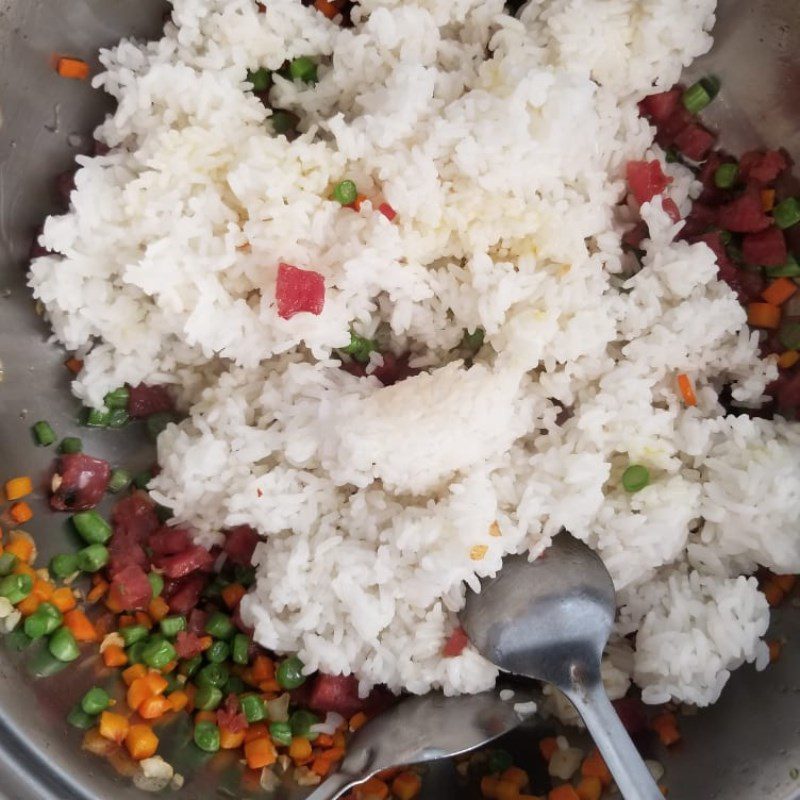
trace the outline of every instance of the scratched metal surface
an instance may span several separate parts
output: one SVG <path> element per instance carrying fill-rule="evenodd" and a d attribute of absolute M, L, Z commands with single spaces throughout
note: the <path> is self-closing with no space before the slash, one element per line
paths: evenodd
<path fill-rule="evenodd" d="M 52 177 L 69 168 L 76 153 L 89 151 L 89 133 L 108 107 L 106 100 L 83 83 L 60 80 L 52 71 L 52 53 L 71 53 L 93 62 L 98 48 L 111 44 L 124 35 L 155 36 L 159 30 L 163 4 L 157 0 L 0 0 L 0 109 L 5 124 L 0 129 L 0 353 L 5 377 L 0 386 L 0 474 L 43 474 L 51 454 L 30 446 L 29 425 L 36 419 L 49 418 L 61 435 L 82 435 L 87 451 L 137 467 L 153 460 L 135 431 L 129 436 L 78 429 L 74 422 L 77 406 L 69 397 L 62 353 L 50 343 L 25 288 L 25 264 L 33 233 L 45 214 L 58 210 Z M 762 675 L 747 667 L 734 674 L 719 704 L 683 722 L 684 743 L 676 751 L 655 753 L 665 763 L 672 797 L 684 799 L 789 800 L 800 796 L 790 771 L 800 767 L 800 613 L 792 606 L 776 616 L 772 632 L 789 640 L 781 660 Z M 108 679 L 91 659 L 55 675 L 47 658 L 12 654 L 0 644 L 0 795 L 10 800 L 132 800 L 143 796 L 105 763 L 80 751 L 80 736 L 64 722 L 66 711 L 89 684 Z M 722 0 L 715 51 L 693 70 L 718 72 L 725 82 L 721 100 L 711 107 L 733 151 L 761 142 L 785 145 L 800 159 L 800 5 L 794 0 Z M 165 753 L 189 778 L 183 798 L 258 796 L 241 785 L 239 766 L 229 754 L 210 759 L 188 746 L 188 727 L 179 725 L 171 731 Z M 43 560 L 66 545 L 69 535 L 58 518 L 39 513 L 30 528 L 39 541 Z M 426 779 L 426 798 L 468 797 L 450 764 L 444 764 Z M 503 743 L 534 774 L 540 773 L 531 730 L 522 730 Z M 37 510 L 43 510 L 41 492 L 36 499 Z"/>

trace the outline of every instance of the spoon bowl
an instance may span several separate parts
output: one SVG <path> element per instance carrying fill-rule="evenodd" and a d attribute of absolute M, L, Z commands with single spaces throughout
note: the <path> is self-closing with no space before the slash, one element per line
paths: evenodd
<path fill-rule="evenodd" d="M 469 592 L 460 619 L 469 639 L 482 655 L 504 671 L 552 683 L 569 698 L 585 722 L 626 800 L 658 800 L 663 796 L 616 714 L 603 688 L 600 669 L 602 654 L 612 628 L 616 608 L 613 582 L 601 560 L 589 547 L 565 532 L 561 532 L 543 555 L 532 562 L 524 555 L 507 558 L 497 576 L 482 582 L 480 593 Z"/>
<path fill-rule="evenodd" d="M 511 703 L 501 700 L 497 692 L 487 692 L 475 695 L 448 697 L 433 693 L 406 699 L 371 720 L 356 732 L 348 744 L 347 754 L 337 772 L 320 785 L 306 800 L 334 800 L 350 788 L 391 767 L 421 763 L 462 754 L 481 747 L 520 725 L 524 720 Z M 528 700 L 524 692 L 516 692 L 516 703 Z"/>

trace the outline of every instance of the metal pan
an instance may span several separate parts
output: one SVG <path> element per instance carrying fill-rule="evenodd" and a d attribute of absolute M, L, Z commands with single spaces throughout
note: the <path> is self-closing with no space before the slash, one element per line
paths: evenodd
<path fill-rule="evenodd" d="M 88 450 L 113 461 L 145 467 L 154 455 L 141 447 L 141 436 L 78 430 L 75 420 L 77 405 L 69 396 L 63 353 L 47 342 L 47 333 L 24 286 L 27 255 L 35 230 L 46 214 L 59 209 L 52 178 L 69 168 L 76 154 L 91 151 L 91 131 L 108 107 L 108 100 L 84 83 L 59 80 L 50 62 L 54 53 L 69 53 L 94 62 L 98 48 L 113 44 L 123 36 L 157 37 L 165 5 L 158 0 L 0 0 L 0 261 L 0 358 L 3 368 L 0 401 L 0 474 L 43 475 L 51 455 L 31 446 L 29 427 L 34 420 L 49 418 L 61 435 L 82 435 Z M 705 800 L 715 797 L 743 800 L 787 800 L 800 797 L 800 783 L 792 777 L 800 766 L 800 612 L 792 606 L 776 614 L 772 635 L 788 637 L 782 660 L 760 675 L 749 667 L 736 672 L 718 704 L 683 721 L 684 742 L 677 751 L 658 754 L 667 767 L 671 796 L 685 800 Z M 84 688 L 98 680 L 97 666 L 92 659 L 54 675 L 47 659 L 16 655 L 0 645 L 0 795 L 11 800 L 132 800 L 144 796 L 105 762 L 80 750 L 81 734 L 67 727 L 65 714 Z M 711 107 L 733 152 L 757 144 L 784 145 L 800 160 L 800 6 L 796 0 L 721 0 L 715 50 L 692 69 L 695 74 L 715 71 L 724 81 L 722 100 Z M 239 766 L 229 753 L 211 759 L 188 746 L 188 725 L 172 730 L 165 754 L 187 778 L 182 798 L 259 796 L 258 787 L 241 787 Z M 66 546 L 70 535 L 59 518 L 40 512 L 30 527 L 45 559 Z M 444 764 L 425 781 L 427 798 L 465 797 L 465 789 L 456 780 L 452 765 Z M 535 750 L 532 730 L 520 730 L 505 745 L 521 759 Z M 282 787 L 274 797 L 302 796 L 304 792 Z M 35 500 L 36 511 L 44 511 L 41 490 Z"/>

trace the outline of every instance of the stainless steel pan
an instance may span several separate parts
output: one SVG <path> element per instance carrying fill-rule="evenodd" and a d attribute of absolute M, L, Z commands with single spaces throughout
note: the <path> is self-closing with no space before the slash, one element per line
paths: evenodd
<path fill-rule="evenodd" d="M 4 122 L 0 132 L 0 355 L 5 373 L 0 388 L 0 477 L 15 474 L 42 475 L 52 453 L 32 447 L 28 426 L 37 419 L 48 418 L 62 435 L 82 435 L 88 452 L 144 468 L 153 456 L 140 448 L 139 437 L 79 430 L 74 422 L 77 407 L 69 396 L 62 352 L 47 343 L 47 328 L 38 318 L 25 287 L 25 263 L 34 232 L 46 214 L 59 208 L 53 189 L 54 176 L 69 168 L 76 153 L 90 151 L 91 131 L 109 105 L 106 99 L 82 83 L 58 79 L 52 68 L 53 53 L 68 53 L 93 61 L 98 49 L 126 35 L 157 36 L 164 7 L 160 0 L 0 0 L 0 108 Z M 800 782 L 792 777 L 800 766 L 800 610 L 791 606 L 776 614 L 772 635 L 788 637 L 781 660 L 760 675 L 748 667 L 735 673 L 719 704 L 682 722 L 683 745 L 659 756 L 666 764 L 672 797 L 681 799 L 787 800 L 800 797 Z M 97 679 L 92 660 L 49 677 L 35 678 L 34 671 L 47 671 L 47 663 L 19 657 L 0 645 L 0 794 L 11 800 L 127 800 L 143 796 L 101 760 L 80 751 L 80 734 L 66 726 L 65 714 L 84 688 Z M 693 72 L 713 71 L 723 78 L 722 99 L 711 107 L 733 151 L 761 143 L 786 146 L 800 160 L 800 4 L 795 0 L 721 0 L 716 48 Z M 208 760 L 187 744 L 188 726 L 174 731 L 165 755 L 189 776 L 183 798 L 251 796 L 240 785 L 238 765 L 230 755 Z M 39 512 L 31 526 L 45 559 L 65 547 L 69 534 L 58 517 Z M 451 765 L 445 765 L 426 780 L 427 798 L 465 797 Z M 521 731 L 507 746 L 520 756 L 534 751 L 532 731 Z M 39 497 L 35 510 L 45 511 Z"/>

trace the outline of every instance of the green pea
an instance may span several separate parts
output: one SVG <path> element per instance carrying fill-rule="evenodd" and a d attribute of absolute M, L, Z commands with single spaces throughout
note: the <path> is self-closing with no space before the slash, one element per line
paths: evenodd
<path fill-rule="evenodd" d="M 208 661 L 212 663 L 222 663 L 228 660 L 230 653 L 230 648 L 226 642 L 217 640 L 213 642 L 210 648 L 206 651 L 205 656 Z"/>
<path fill-rule="evenodd" d="M 290 745 L 293 737 L 291 727 L 288 722 L 274 722 L 269 725 L 269 734 L 276 743 L 286 746 Z"/>
<path fill-rule="evenodd" d="M 232 659 L 236 664 L 243 665 L 247 665 L 249 660 L 249 651 L 250 641 L 248 636 L 242 633 L 234 635 L 232 650 Z"/>
<path fill-rule="evenodd" d="M 204 666 L 197 672 L 196 683 L 200 686 L 213 686 L 221 689 L 226 685 L 229 675 L 227 668 L 222 664 L 216 664 L 212 663 Z"/>
<path fill-rule="evenodd" d="M 650 474 L 648 469 L 642 465 L 635 464 L 628 467 L 623 474 L 622 479 L 623 488 L 630 493 L 635 493 L 646 487 L 650 481 Z"/>
<path fill-rule="evenodd" d="M 78 551 L 77 555 L 79 570 L 86 572 L 96 572 L 103 568 L 108 563 L 110 555 L 108 549 L 102 544 L 92 544 Z"/>
<path fill-rule="evenodd" d="M 220 612 L 215 612 L 208 619 L 205 626 L 205 631 L 212 636 L 218 639 L 228 639 L 232 637 L 236 631 L 235 625 L 228 616 Z"/>
<path fill-rule="evenodd" d="M 50 572 L 56 577 L 62 579 L 74 574 L 79 571 L 77 555 L 73 553 L 57 554 L 52 558 L 49 565 Z"/>
<path fill-rule="evenodd" d="M 77 704 L 70 712 L 67 717 L 68 724 L 81 730 L 87 730 L 96 724 L 96 719 L 91 715 L 87 713 L 82 709 L 81 704 Z"/>
<path fill-rule="evenodd" d="M 198 688 L 195 699 L 195 704 L 198 709 L 203 710 L 215 710 L 220 704 L 222 700 L 222 691 L 216 686 L 205 685 Z"/>
<path fill-rule="evenodd" d="M 148 638 L 149 633 L 146 627 L 142 625 L 128 625 L 119 629 L 119 632 L 123 639 L 125 646 L 129 647 Z"/>
<path fill-rule="evenodd" d="M 356 185 L 352 180 L 346 179 L 336 184 L 333 190 L 333 199 L 344 206 L 352 204 L 357 198 L 358 194 Z"/>
<path fill-rule="evenodd" d="M 81 701 L 81 707 L 84 712 L 91 715 L 96 715 L 110 707 L 111 699 L 108 693 L 100 687 L 92 687 L 84 696 Z"/>
<path fill-rule="evenodd" d="M 220 730 L 213 722 L 203 721 L 195 724 L 193 737 L 196 746 L 205 752 L 213 753 L 218 751 L 220 747 Z"/>
<path fill-rule="evenodd" d="M 255 92 L 266 92 L 269 88 L 271 76 L 267 69 L 263 67 L 253 71 L 248 71 L 246 80 L 252 85 L 252 90 Z"/>
<path fill-rule="evenodd" d="M 302 709 L 292 713 L 289 719 L 289 724 L 293 735 L 306 738 L 312 741 L 317 738 L 318 734 L 310 730 L 311 726 L 318 724 L 319 720 L 317 716 L 310 712 Z"/>
<path fill-rule="evenodd" d="M 155 669 L 161 669 L 177 657 L 176 651 L 173 645 L 169 642 L 163 639 L 156 637 L 151 637 L 142 650 L 142 658 L 145 664 Z"/>
<path fill-rule="evenodd" d="M 44 602 L 39 605 L 36 611 L 26 619 L 23 627 L 26 634 L 32 639 L 36 639 L 53 633 L 62 623 L 62 614 L 54 605 L 48 602 Z"/>
<path fill-rule="evenodd" d="M 276 679 L 281 687 L 289 690 L 297 688 L 306 682 L 306 677 L 302 671 L 304 666 L 301 660 L 296 656 L 292 656 L 281 662 L 276 671 Z"/>
<path fill-rule="evenodd" d="M 300 80 L 306 83 L 313 83 L 317 81 L 317 66 L 309 57 L 304 56 L 294 59 L 289 66 L 289 72 L 292 79 Z"/>
<path fill-rule="evenodd" d="M 160 622 L 160 629 L 164 636 L 168 638 L 174 638 L 180 632 L 186 629 L 187 621 L 183 615 L 165 616 Z"/>
<path fill-rule="evenodd" d="M 104 400 L 104 405 L 110 409 L 127 409 L 130 396 L 130 391 L 126 386 L 122 386 L 106 394 Z"/>
<path fill-rule="evenodd" d="M 122 468 L 116 468 L 112 470 L 109 480 L 108 487 L 108 491 L 112 493 L 118 493 L 124 490 L 131 484 L 132 480 L 130 473 Z"/>
<path fill-rule="evenodd" d="M 160 596 L 164 588 L 164 578 L 158 573 L 154 572 L 150 572 L 147 577 L 151 587 L 153 597 L 157 597 Z"/>
<path fill-rule="evenodd" d="M 5 553 L 0 554 L 0 576 L 6 576 L 10 574 L 16 566 L 18 562 L 18 558 L 12 553 L 5 552 Z"/>
<path fill-rule="evenodd" d="M 130 663 L 133 664 L 144 663 L 143 653 L 146 643 L 144 640 L 136 642 L 126 649 L 126 654 Z"/>
<path fill-rule="evenodd" d="M 4 597 L 14 605 L 18 604 L 28 596 L 32 590 L 33 585 L 33 581 L 30 575 L 26 574 L 12 574 L 6 576 L 0 580 L 0 596 Z"/>
<path fill-rule="evenodd" d="M 48 646 L 49 651 L 52 656 L 59 661 L 66 662 L 74 661 L 79 657 L 80 651 L 74 636 L 70 630 L 62 626 L 52 634 L 49 641 Z"/>
<path fill-rule="evenodd" d="M 95 511 L 89 510 L 74 514 L 71 518 L 72 523 L 78 533 L 84 540 L 88 544 L 105 544 L 111 537 L 113 532 L 111 527 L 108 522 Z"/>
<path fill-rule="evenodd" d="M 189 659 L 183 660 L 180 664 L 178 670 L 180 674 L 190 678 L 200 669 L 203 661 L 202 656 L 196 655 Z"/>
<path fill-rule="evenodd" d="M 59 451 L 63 454 L 73 454 L 82 452 L 82 440 L 78 437 L 65 437 L 61 442 L 59 446 Z"/>
<path fill-rule="evenodd" d="M 260 721 L 266 718 L 267 714 L 266 709 L 266 704 L 262 698 L 253 694 L 241 696 L 240 701 L 241 708 L 248 722 L 252 723 Z"/>

